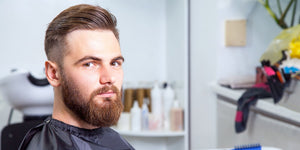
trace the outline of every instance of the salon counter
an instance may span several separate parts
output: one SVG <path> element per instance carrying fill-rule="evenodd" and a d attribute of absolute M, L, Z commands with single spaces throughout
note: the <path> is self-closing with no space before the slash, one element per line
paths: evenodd
<path fill-rule="evenodd" d="M 236 105 L 238 100 L 245 91 L 246 90 L 234 90 L 229 88 L 223 87 L 219 85 L 215 82 L 210 85 L 212 89 L 216 94 L 217 106 L 217 138 L 218 136 L 217 143 L 218 147 L 230 147 L 233 145 L 239 145 L 247 143 L 259 143 L 263 146 L 277 147 L 286 150 L 291 149 L 291 150 L 300 148 L 300 144 L 298 141 L 298 135 L 300 135 L 300 111 L 297 111 L 295 106 L 292 110 L 289 106 L 294 106 L 297 101 L 297 95 L 291 95 L 289 99 L 281 100 L 278 104 L 274 104 L 272 98 L 262 99 L 258 100 L 255 106 L 251 106 L 246 130 L 240 134 L 235 133 L 234 125 L 235 115 L 237 107 Z M 292 105 L 288 103 L 294 103 Z"/>

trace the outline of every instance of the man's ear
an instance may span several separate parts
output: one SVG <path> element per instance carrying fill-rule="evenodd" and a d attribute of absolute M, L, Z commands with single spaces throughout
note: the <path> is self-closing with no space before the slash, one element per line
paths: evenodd
<path fill-rule="evenodd" d="M 60 81 L 61 83 L 59 68 L 57 64 L 51 61 L 46 61 L 45 64 L 45 73 L 49 83 L 54 87 L 57 87 L 61 84 Z"/>

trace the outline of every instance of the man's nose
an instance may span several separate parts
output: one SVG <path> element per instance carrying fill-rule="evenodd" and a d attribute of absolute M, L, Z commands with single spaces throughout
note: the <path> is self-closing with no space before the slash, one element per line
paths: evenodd
<path fill-rule="evenodd" d="M 102 67 L 100 70 L 100 84 L 106 85 L 110 85 L 114 84 L 115 80 L 114 72 L 112 68 L 109 66 L 105 66 L 107 67 Z"/>

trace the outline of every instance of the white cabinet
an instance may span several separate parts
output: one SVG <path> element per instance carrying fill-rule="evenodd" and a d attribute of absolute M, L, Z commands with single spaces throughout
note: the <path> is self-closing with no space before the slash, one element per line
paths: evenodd
<path fill-rule="evenodd" d="M 297 138 L 300 133 L 300 115 L 299 111 L 293 110 L 285 106 L 290 106 L 288 105 L 282 105 L 282 103 L 293 103 L 298 101 L 298 99 L 290 99 L 287 101 L 282 101 L 276 104 L 273 104 L 273 99 L 271 98 L 258 100 L 255 106 L 251 106 L 247 123 L 247 127 L 245 131 L 241 133 L 237 134 L 234 128 L 234 124 L 237 106 L 236 104 L 238 100 L 245 90 L 234 90 L 226 88 L 215 83 L 211 85 L 217 96 L 217 116 L 218 124 L 217 128 L 218 130 L 217 135 L 218 147 L 230 147 L 234 145 L 241 145 L 247 143 L 259 143 L 263 146 L 267 146 L 276 147 L 281 149 L 288 150 L 298 149 L 300 145 Z"/>

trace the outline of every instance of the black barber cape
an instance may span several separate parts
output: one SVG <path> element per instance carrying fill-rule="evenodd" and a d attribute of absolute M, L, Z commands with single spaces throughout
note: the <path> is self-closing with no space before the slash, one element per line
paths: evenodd
<path fill-rule="evenodd" d="M 36 127 L 32 129 L 27 133 L 20 146 L 18 150 L 23 150 L 27 149 L 28 150 L 134 150 L 134 148 L 114 130 L 108 127 L 103 127 L 91 130 L 75 127 L 49 117 L 43 123 Z"/>

